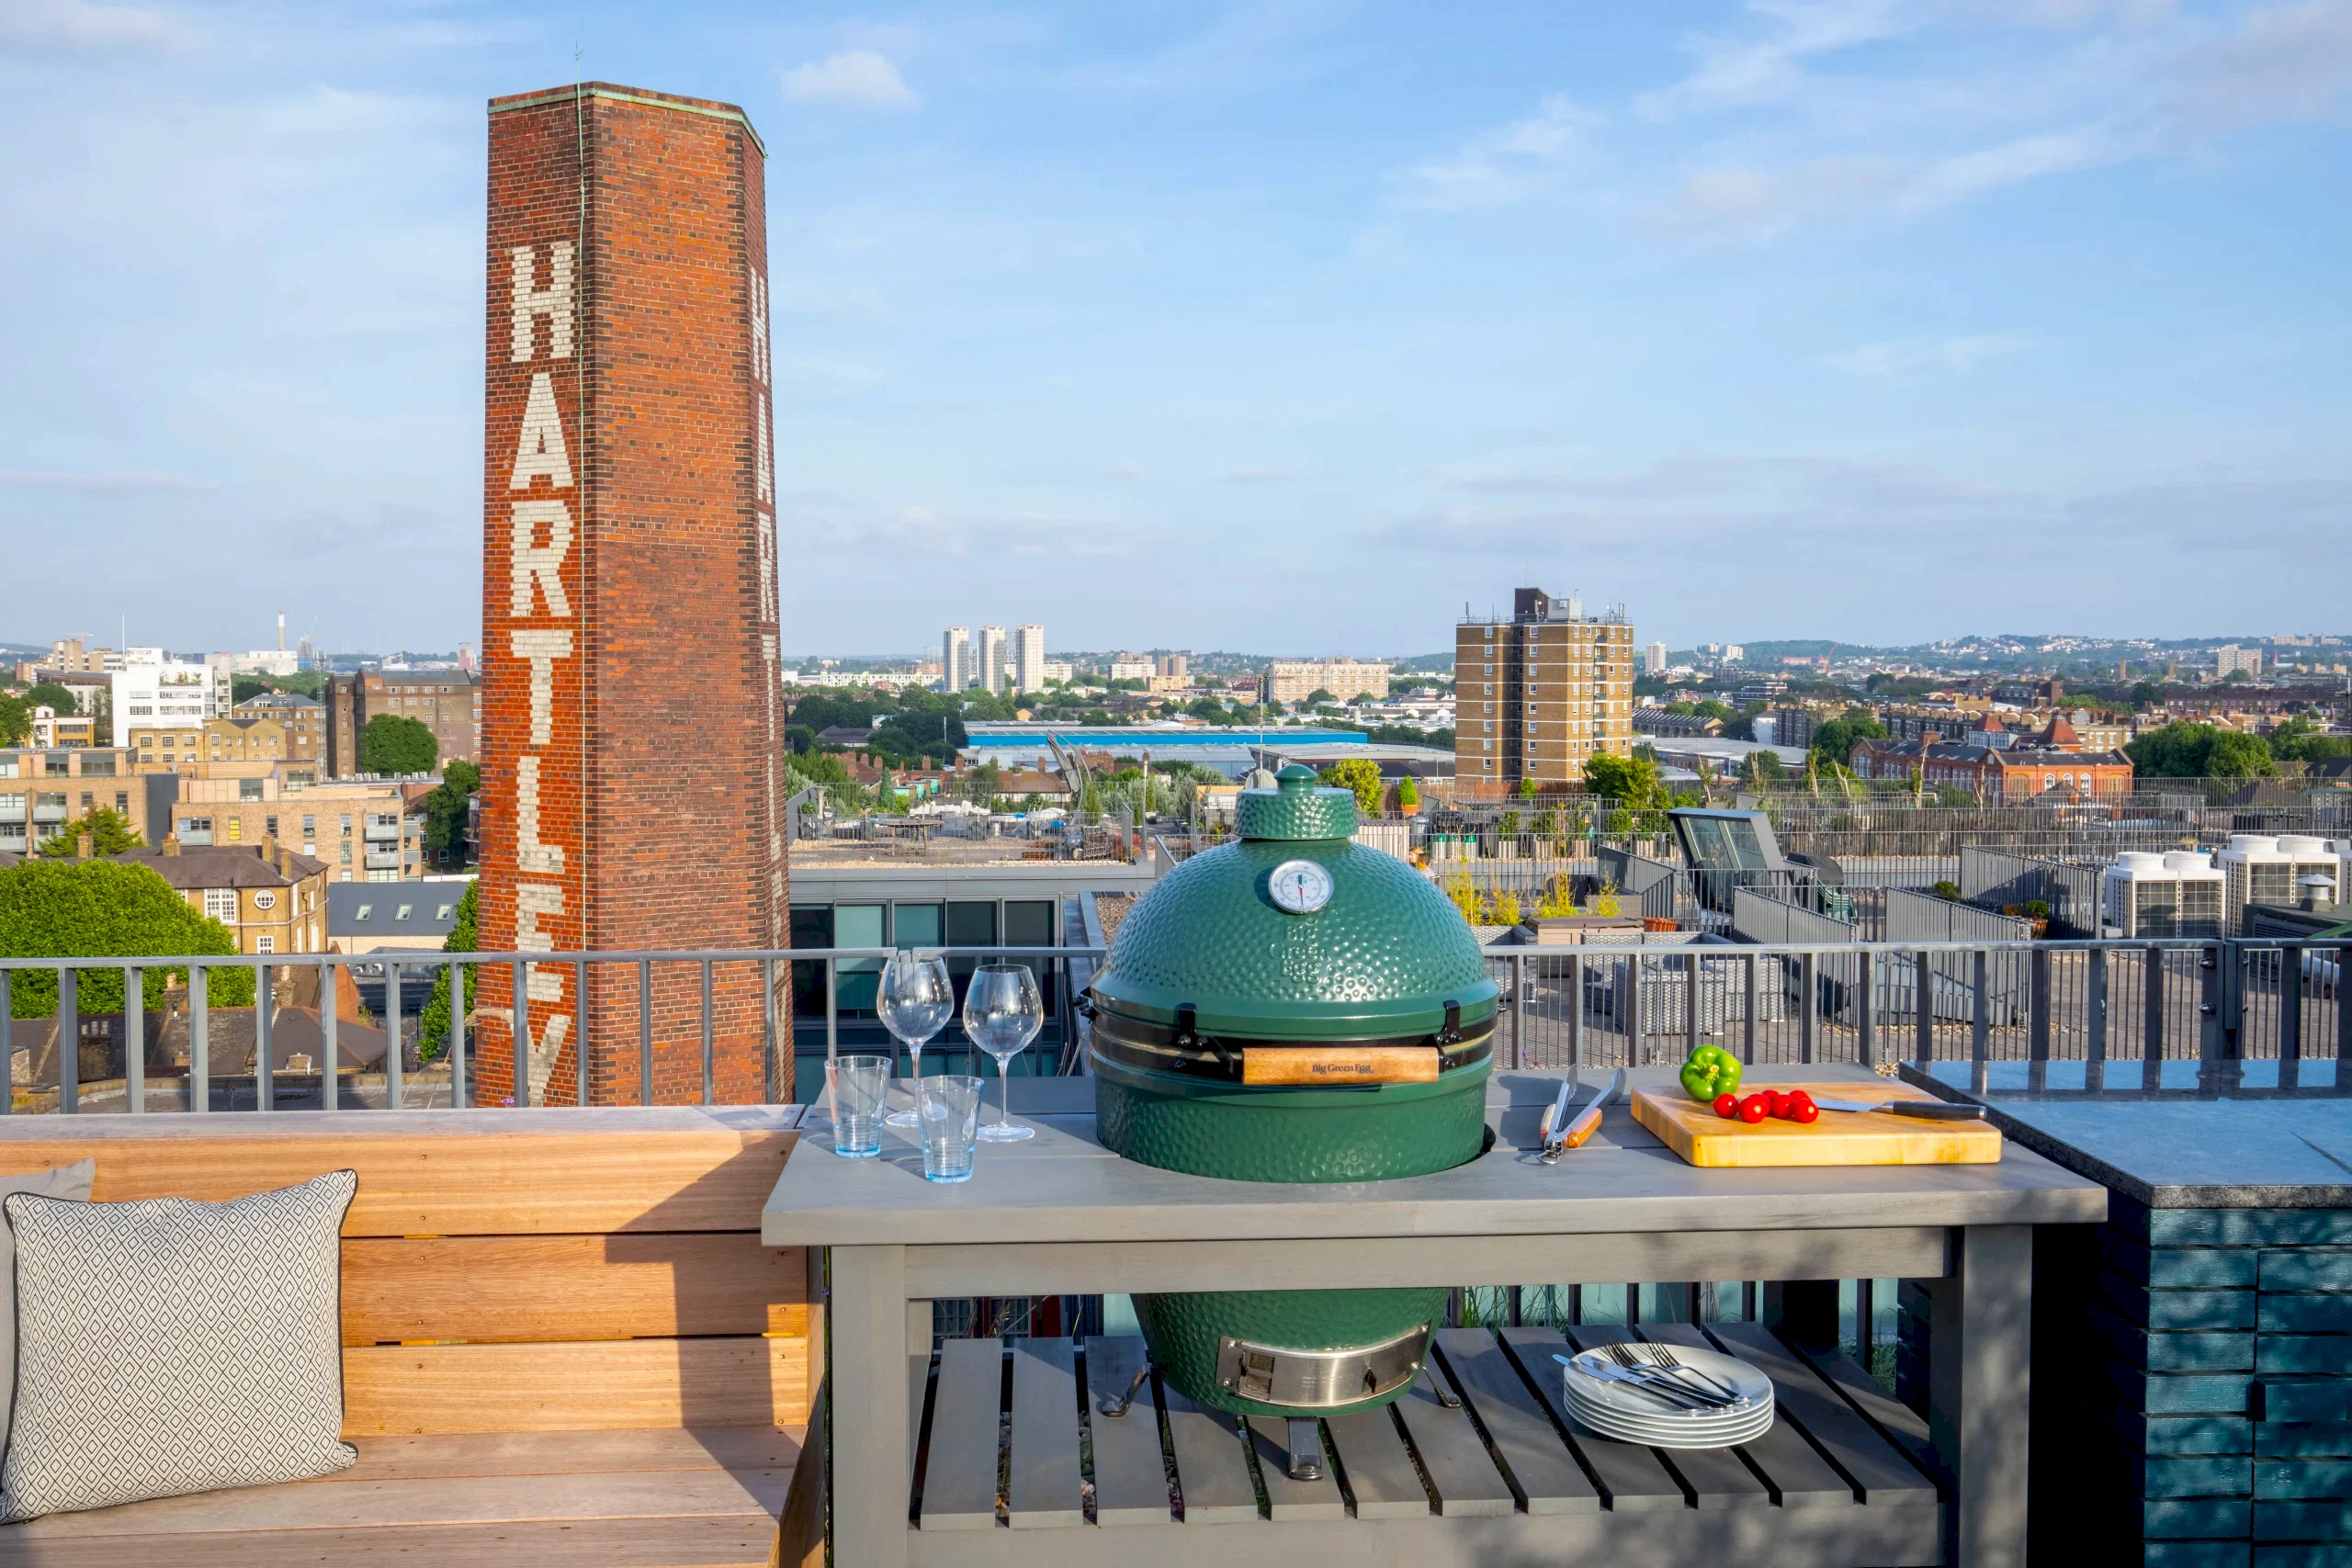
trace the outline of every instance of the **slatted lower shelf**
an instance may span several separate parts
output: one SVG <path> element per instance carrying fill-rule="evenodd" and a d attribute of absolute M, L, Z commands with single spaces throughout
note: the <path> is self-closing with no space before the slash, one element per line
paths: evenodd
<path fill-rule="evenodd" d="M 1755 1561 L 1841 1568 L 1942 1562 L 1943 1506 L 1928 1474 L 1925 1425 L 1844 1358 L 1797 1351 L 1755 1324 L 1443 1330 L 1418 1382 L 1396 1407 L 1325 1421 L 1326 1478 L 1303 1483 L 1286 1475 L 1283 1423 L 1237 1419 L 1199 1406 L 1148 1377 L 1125 1416 L 1103 1417 L 1098 1404 L 1126 1391 L 1144 1353 L 1137 1338 L 945 1340 L 935 1363 L 918 1358 L 911 1379 L 910 1562 L 919 1565 L 1099 1563 L 1206 1565 L 1238 1551 L 1255 1561 L 1406 1568 L 1609 1561 L 1612 1567 Z M 1739 1449 L 1668 1452 L 1594 1436 L 1566 1416 L 1554 1355 L 1636 1336 L 1681 1346 L 1715 1346 L 1755 1362 L 1776 1382 L 1779 1418 L 1766 1438 Z"/>

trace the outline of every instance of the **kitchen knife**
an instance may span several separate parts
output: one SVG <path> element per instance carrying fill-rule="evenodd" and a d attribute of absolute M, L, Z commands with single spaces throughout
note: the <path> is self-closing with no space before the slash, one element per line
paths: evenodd
<path fill-rule="evenodd" d="M 1813 1102 L 1821 1110 L 1846 1112 L 1884 1112 L 1920 1119 L 1946 1121 L 1982 1120 L 1985 1112 L 1982 1106 L 1940 1101 L 1903 1100 L 1876 1102 L 1862 1100 L 1846 1100 L 1815 1097 Z"/>

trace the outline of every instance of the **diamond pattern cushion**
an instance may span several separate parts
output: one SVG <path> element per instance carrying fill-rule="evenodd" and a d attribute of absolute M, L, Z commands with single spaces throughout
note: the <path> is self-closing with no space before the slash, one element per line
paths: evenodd
<path fill-rule="evenodd" d="M 338 1439 L 343 1417 L 338 1233 L 356 1187 L 356 1172 L 345 1170 L 225 1203 L 173 1198 L 84 1204 L 18 1192 L 0 1201 L 16 1238 L 17 1377 L 12 1440 L 0 1470 L 0 1521 L 220 1488 L 303 1480 L 348 1468 L 356 1451 Z"/>
<path fill-rule="evenodd" d="M 8 1413 L 13 1396 L 16 1358 L 15 1337 L 17 1316 L 15 1301 L 13 1234 L 6 1224 L 0 1224 L 0 1450 L 5 1450 L 8 1434 Z M 17 1192 L 34 1193 L 59 1199 L 87 1201 L 94 1184 L 95 1161 L 86 1159 L 29 1175 L 0 1176 L 0 1198 Z"/>

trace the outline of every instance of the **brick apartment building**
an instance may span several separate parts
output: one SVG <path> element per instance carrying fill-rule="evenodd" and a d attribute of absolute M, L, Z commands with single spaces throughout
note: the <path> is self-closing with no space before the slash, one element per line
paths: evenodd
<path fill-rule="evenodd" d="M 152 805 L 157 794 L 148 781 L 135 778 L 131 750 L 109 746 L 59 750 L 0 750 L 0 852 L 26 855 L 42 840 L 98 809 L 110 809 L 122 816 L 145 841 L 153 845 L 161 836 L 150 831 Z"/>
<path fill-rule="evenodd" d="M 1385 700 L 1391 673 L 1385 663 L 1340 660 L 1276 660 L 1269 663 L 1261 680 L 1261 701 L 1287 705 L 1305 703 L 1317 691 L 1327 691 L 1340 704 L 1363 698 Z M 1142 671 L 1143 679 L 1151 680 L 1159 672 L 1148 664 Z"/>
<path fill-rule="evenodd" d="M 1457 625 L 1455 672 L 1457 791 L 1466 797 L 1509 793 L 1531 779 L 1540 787 L 1564 788 L 1581 784 L 1586 761 L 1594 755 L 1631 756 L 1634 741 L 1634 645 L 1632 626 L 1620 618 L 1587 617 L 1577 601 L 1523 587 L 1516 591 L 1510 621 L 1464 620 Z"/>
<path fill-rule="evenodd" d="M 1963 790 L 1990 804 L 2015 803 L 2058 792 L 2083 799 L 2128 795 L 2133 787 L 2134 768 L 2123 753 L 2058 750 L 2032 744 L 2016 744 L 1996 748 L 1977 742 L 1877 739 L 1860 742 L 1853 748 L 1849 766 L 1862 779 L 1906 781 L 1917 772 L 1926 788 L 1951 787 Z"/>
<path fill-rule="evenodd" d="M 229 717 L 276 720 L 282 728 L 288 760 L 308 761 L 322 760 L 326 753 L 326 705 L 296 693 L 266 691 L 232 706 Z"/>
<path fill-rule="evenodd" d="M 199 763 L 212 762 L 314 761 L 315 745 L 310 757 L 298 757 L 293 750 L 295 741 L 286 724 L 275 717 L 259 716 L 209 719 L 198 729 L 132 725 L 127 732 L 128 748 L 136 755 L 138 771 L 164 770 L 190 771 Z"/>
<path fill-rule="evenodd" d="M 481 756 L 482 691 L 479 677 L 464 671 L 370 671 L 331 676 L 324 691 L 323 758 L 332 777 L 349 777 L 361 773 L 360 738 L 372 717 L 390 713 L 425 724 L 439 743 L 438 761 L 479 762 Z"/>

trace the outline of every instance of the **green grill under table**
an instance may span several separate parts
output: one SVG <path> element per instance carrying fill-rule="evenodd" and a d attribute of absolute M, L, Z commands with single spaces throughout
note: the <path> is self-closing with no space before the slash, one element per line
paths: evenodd
<path fill-rule="evenodd" d="M 1501 1071 L 1487 1094 L 1496 1146 L 1477 1161 L 1430 1176 L 1378 1183 L 1291 1186 L 1196 1178 L 1118 1159 L 1093 1140 L 1088 1079 L 1028 1081 L 1033 1142 L 983 1148 L 969 1183 L 925 1184 L 912 1147 L 890 1142 L 879 1161 L 836 1160 L 819 1107 L 763 1214 L 767 1244 L 826 1248 L 823 1447 L 833 1561 L 838 1566 L 1284 1563 L 1306 1568 L 1451 1568 L 1517 1563 L 1862 1565 L 1951 1562 L 1984 1568 L 2025 1560 L 2032 1226 L 2102 1221 L 2106 1191 L 2013 1144 L 1999 1165 L 1739 1170 L 1690 1168 L 1615 1107 L 1590 1143 L 1547 1168 L 1527 1155 L 1556 1077 Z M 1779 1334 L 1753 1325 L 1642 1325 L 1636 1335 L 1746 1355 L 1775 1378 L 1781 1418 L 1766 1439 L 1736 1450 L 1668 1453 L 1597 1439 L 1563 1420 L 1554 1352 L 1625 1334 L 1604 1327 L 1442 1330 L 1419 1382 L 1398 1405 L 1326 1421 L 1326 1477 L 1302 1483 L 1283 1473 L 1284 1427 L 1205 1411 L 1148 1381 L 1128 1415 L 1105 1418 L 1097 1401 L 1127 1389 L 1142 1349 L 1133 1338 L 932 1341 L 933 1299 L 1080 1292 L 1886 1278 L 1919 1280 L 1937 1299 L 1928 1410 L 1920 1420 L 1835 1353 L 1821 1288 L 1789 1284 Z M 1757 1080 L 1875 1079 L 1860 1068 L 1753 1069 Z M 1637 1069 L 1636 1084 L 1668 1084 L 1671 1068 Z"/>

